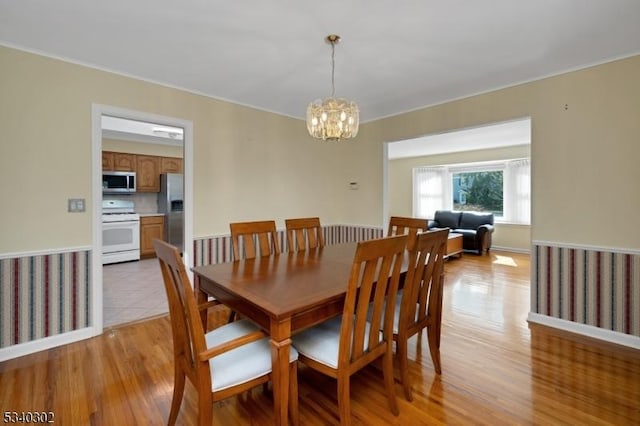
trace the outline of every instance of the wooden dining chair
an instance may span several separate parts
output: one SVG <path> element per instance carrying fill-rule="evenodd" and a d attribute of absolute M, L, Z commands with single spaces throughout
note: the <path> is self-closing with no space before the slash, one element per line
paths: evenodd
<path fill-rule="evenodd" d="M 275 221 L 270 220 L 266 221 L 256 221 L 231 223 L 230 228 L 233 250 L 234 260 L 251 259 L 255 258 L 259 255 L 261 257 L 280 253 L 280 246 L 278 241 Z M 229 322 L 235 321 L 237 315 L 235 311 L 231 311 L 229 315 Z"/>
<path fill-rule="evenodd" d="M 409 250 L 414 246 L 417 232 L 427 231 L 427 226 L 428 224 L 426 219 L 422 219 L 409 217 L 391 216 L 389 222 L 387 236 L 408 234 L 407 249 Z"/>
<path fill-rule="evenodd" d="M 417 234 L 414 246 L 409 252 L 408 269 L 405 277 L 403 289 L 396 300 L 396 306 L 393 325 L 393 338 L 396 342 L 396 356 L 398 360 L 401 380 L 407 401 L 412 401 L 412 396 L 408 362 L 408 339 L 426 328 L 430 352 L 436 373 L 441 375 L 440 344 L 444 271 L 444 262 L 449 228 Z"/>
<path fill-rule="evenodd" d="M 219 327 L 205 334 L 200 317 L 200 307 L 196 303 L 196 299 L 179 252 L 176 247 L 156 239 L 153 243 L 159 261 L 169 305 L 174 353 L 174 388 L 168 424 L 175 425 L 183 396 L 186 377 L 193 383 L 198 395 L 198 425 L 212 425 L 213 403 L 248 390 L 260 384 L 265 384 L 271 379 L 272 369 L 271 349 L 269 340 L 257 326 L 248 320 L 240 320 Z M 298 423 L 297 383 L 297 352 L 292 348 L 290 356 L 290 414 L 293 424 Z"/>
<path fill-rule="evenodd" d="M 277 236 L 275 221 L 271 220 L 267 221 L 239 222 L 230 224 L 231 237 L 233 249 L 234 260 L 247 259 L 251 259 L 257 256 L 267 256 L 280 253 L 280 248 Z"/>
<path fill-rule="evenodd" d="M 285 224 L 287 236 L 287 241 L 288 251 L 292 252 L 315 248 L 324 246 L 324 239 L 319 217 L 314 217 L 312 218 L 304 218 L 286 219 Z"/>
<path fill-rule="evenodd" d="M 298 350 L 299 360 L 315 370 L 337 379 L 337 391 L 340 421 L 342 425 L 351 425 L 350 402 L 350 376 L 369 364 L 381 358 L 385 387 L 389 406 L 394 416 L 399 414 L 394 388 L 393 367 L 393 338 L 392 331 L 395 302 L 407 236 L 396 236 L 386 238 L 366 241 L 358 243 L 351 269 L 342 315 L 306 330 L 292 337 L 293 346 Z M 370 299 L 373 305 L 371 320 L 367 318 Z M 385 294 L 389 301 L 385 305 Z"/>

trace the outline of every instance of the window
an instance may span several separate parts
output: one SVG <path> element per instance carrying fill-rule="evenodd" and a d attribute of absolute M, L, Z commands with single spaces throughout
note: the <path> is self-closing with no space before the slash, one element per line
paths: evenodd
<path fill-rule="evenodd" d="M 476 211 L 491 212 L 496 216 L 503 217 L 503 171 L 482 171 L 480 172 L 462 172 L 452 173 L 452 202 L 454 210 L 463 211 Z"/>
<path fill-rule="evenodd" d="M 446 209 L 461 211 L 472 211 L 493 212 L 497 221 L 530 224 L 530 159 L 497 162 L 433 167 L 418 167 L 413 169 L 413 190 L 414 194 L 413 215 L 417 217 L 433 218 L 435 210 Z"/>

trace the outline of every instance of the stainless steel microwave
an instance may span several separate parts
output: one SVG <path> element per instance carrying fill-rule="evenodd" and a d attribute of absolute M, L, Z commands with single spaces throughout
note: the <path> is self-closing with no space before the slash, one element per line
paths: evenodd
<path fill-rule="evenodd" d="M 103 193 L 107 194 L 136 193 L 136 172 L 104 171 L 103 172 L 102 183 Z"/>

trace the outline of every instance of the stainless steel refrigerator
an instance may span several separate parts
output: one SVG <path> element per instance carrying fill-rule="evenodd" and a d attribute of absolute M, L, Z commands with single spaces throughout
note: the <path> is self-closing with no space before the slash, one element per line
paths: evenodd
<path fill-rule="evenodd" d="M 160 174 L 160 191 L 158 195 L 158 211 L 165 214 L 165 241 L 177 247 L 183 253 L 183 237 L 184 233 L 183 206 L 183 175 L 175 173 Z"/>

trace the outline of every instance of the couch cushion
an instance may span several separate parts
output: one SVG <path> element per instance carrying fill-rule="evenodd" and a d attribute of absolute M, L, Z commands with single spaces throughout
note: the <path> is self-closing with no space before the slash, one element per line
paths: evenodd
<path fill-rule="evenodd" d="M 446 210 L 439 210 L 435 212 L 434 219 L 438 222 L 438 226 L 444 228 L 449 228 L 454 229 L 460 227 L 460 222 L 461 212 L 457 212 Z"/>
<path fill-rule="evenodd" d="M 462 212 L 459 228 L 476 230 L 480 226 L 485 224 L 489 224 L 493 225 L 494 221 L 493 213 L 482 213 L 466 212 Z"/>

